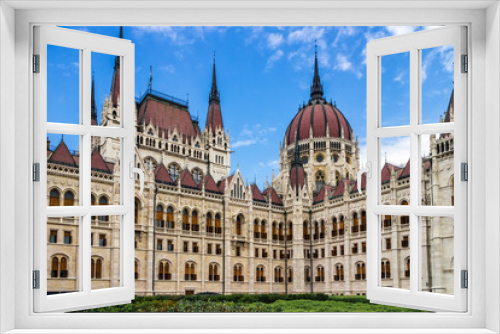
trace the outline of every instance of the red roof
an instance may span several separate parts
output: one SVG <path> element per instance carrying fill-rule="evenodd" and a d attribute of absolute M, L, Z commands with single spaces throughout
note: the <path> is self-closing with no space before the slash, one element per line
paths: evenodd
<path fill-rule="evenodd" d="M 165 183 L 175 184 L 172 179 L 168 173 L 167 169 L 162 162 L 155 170 L 155 178 L 156 182 L 160 182 Z"/>
<path fill-rule="evenodd" d="M 224 193 L 226 184 L 226 179 L 223 179 L 218 182 L 218 186 L 221 192 Z M 227 182 L 228 186 L 230 184 L 232 179 L 234 175 L 232 175 L 227 178 Z"/>
<path fill-rule="evenodd" d="M 49 157 L 48 162 L 51 163 L 58 163 L 74 167 L 78 167 L 78 165 L 69 151 L 68 147 L 67 146 L 62 139 L 61 141 L 51 156 Z"/>
<path fill-rule="evenodd" d="M 408 160 L 407 164 L 398 176 L 399 179 L 410 176 L 410 160 Z"/>
<path fill-rule="evenodd" d="M 165 135 L 168 139 L 168 131 L 177 130 L 181 136 L 180 140 L 184 143 L 190 141 L 192 137 L 197 137 L 200 133 L 199 127 L 192 121 L 191 116 L 188 110 L 157 99 L 151 95 L 147 95 L 144 100 L 140 103 L 138 113 L 137 122 L 140 126 L 144 123 L 145 127 L 151 124 L 154 128 L 159 127 L 159 136 Z"/>
<path fill-rule="evenodd" d="M 363 173 L 361 177 L 361 190 L 366 189 L 366 173 Z M 355 180 L 353 186 L 350 190 L 350 193 L 358 192 L 357 184 L 357 180 Z"/>
<path fill-rule="evenodd" d="M 340 180 L 338 186 L 334 188 L 331 194 L 332 199 L 333 198 L 341 196 L 344 194 L 345 185 L 344 184 L 344 180 Z"/>
<path fill-rule="evenodd" d="M 113 104 L 113 106 L 117 106 L 118 101 L 120 94 L 120 64 L 119 57 L 116 57 L 115 64 L 114 72 L 112 80 L 112 83 L 110 93 L 110 98 Z"/>
<path fill-rule="evenodd" d="M 385 183 L 390 181 L 391 173 L 391 172 L 395 170 L 398 171 L 402 169 L 399 167 L 386 162 L 384 165 L 383 169 L 382 167 L 381 178 L 381 183 Z"/>
<path fill-rule="evenodd" d="M 333 187 L 328 185 L 324 185 L 320 190 L 314 199 L 313 203 L 317 203 L 322 201 L 327 197 L 329 192 L 330 192 L 335 188 Z"/>
<path fill-rule="evenodd" d="M 293 188 L 294 188 L 298 185 L 300 190 L 304 187 L 305 181 L 305 173 L 303 167 L 300 165 L 299 165 L 292 167 L 292 168 L 290 172 L 290 183 L 292 187 Z"/>
<path fill-rule="evenodd" d="M 341 138 L 341 129 L 343 129 L 344 134 L 344 138 L 353 140 L 354 136 L 353 131 L 349 123 L 341 111 L 337 107 L 330 104 L 323 100 L 315 100 L 310 104 L 299 110 L 287 128 L 285 135 L 285 140 L 288 146 L 294 143 L 296 134 L 298 135 L 298 140 L 308 139 L 310 136 L 310 129 L 312 123 L 313 135 L 314 138 L 325 137 L 327 125 L 328 127 L 330 137 Z"/>
<path fill-rule="evenodd" d="M 260 191 L 257 185 L 256 184 L 252 184 L 251 186 L 252 196 L 253 200 L 262 202 L 266 202 L 266 200 Z"/>
<path fill-rule="evenodd" d="M 94 149 L 91 156 L 91 169 L 107 173 L 111 173 L 111 171 L 100 153 L 97 149 Z"/>
<path fill-rule="evenodd" d="M 198 186 L 194 180 L 190 172 L 186 169 L 185 169 L 181 172 L 180 176 L 181 180 L 181 186 L 191 188 L 198 189 Z"/>
<path fill-rule="evenodd" d="M 204 176 L 205 191 L 206 191 L 214 193 L 221 193 L 221 191 L 217 186 L 214 180 L 211 175 L 208 175 Z M 198 185 L 199 187 L 200 190 L 203 185 L 201 183 Z"/>
<path fill-rule="evenodd" d="M 272 204 L 279 205 L 283 205 L 282 201 L 281 200 L 276 192 L 274 188 L 267 188 L 263 193 L 266 197 L 267 198 L 271 197 L 271 200 Z"/>
<path fill-rule="evenodd" d="M 223 129 L 223 121 L 222 119 L 220 103 L 216 100 L 212 100 L 209 105 L 205 127 L 205 129 L 212 128 L 213 133 L 214 132 L 218 129 L 224 130 Z"/>

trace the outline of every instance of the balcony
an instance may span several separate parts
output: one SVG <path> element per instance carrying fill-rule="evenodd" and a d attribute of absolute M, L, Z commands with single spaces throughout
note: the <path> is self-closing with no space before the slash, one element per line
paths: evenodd
<path fill-rule="evenodd" d="M 166 273 L 168 274 L 158 274 L 158 280 L 171 280 L 172 276 L 170 273 Z"/>
<path fill-rule="evenodd" d="M 195 274 L 185 274 L 185 280 L 188 281 L 196 281 L 197 279 L 197 275 Z"/>
<path fill-rule="evenodd" d="M 256 239 L 260 239 L 261 234 L 259 233 L 261 232 L 254 232 L 254 238 Z"/>
<path fill-rule="evenodd" d="M 359 227 L 357 226 L 352 226 L 352 230 L 351 228 L 352 233 L 358 233 L 359 231 Z"/>
<path fill-rule="evenodd" d="M 266 277 L 257 277 L 256 280 L 256 282 L 266 282 Z"/>
<path fill-rule="evenodd" d="M 244 282 L 244 276 L 242 275 L 234 275 L 233 277 L 233 281 L 236 282 Z"/>
<path fill-rule="evenodd" d="M 324 276 L 316 276 L 315 278 L 315 282 L 324 282 Z"/>
<path fill-rule="evenodd" d="M 381 275 L 381 279 L 390 279 L 391 277 L 390 271 L 389 273 L 382 273 Z"/>
<path fill-rule="evenodd" d="M 304 240 L 310 240 L 310 235 L 304 235 L 303 239 L 304 237 Z"/>
<path fill-rule="evenodd" d="M 355 274 L 355 280 L 365 280 L 366 278 L 366 274 Z"/>
<path fill-rule="evenodd" d="M 342 230 L 339 230 L 339 236 L 343 236 L 344 234 L 344 229 L 340 229 Z"/>
<path fill-rule="evenodd" d="M 361 225 L 360 228 L 361 233 L 362 232 L 366 232 L 366 225 Z"/>
<path fill-rule="evenodd" d="M 284 278 L 282 277 L 275 277 L 275 278 L 274 282 L 278 283 L 282 283 L 284 282 Z"/>
<path fill-rule="evenodd" d="M 220 275 L 209 275 L 209 281 L 220 281 Z"/>
<path fill-rule="evenodd" d="M 344 281 L 344 276 L 342 275 L 334 275 L 334 281 Z"/>
<path fill-rule="evenodd" d="M 336 230 L 332 230 L 332 237 L 337 237 L 338 235 L 338 231 Z"/>

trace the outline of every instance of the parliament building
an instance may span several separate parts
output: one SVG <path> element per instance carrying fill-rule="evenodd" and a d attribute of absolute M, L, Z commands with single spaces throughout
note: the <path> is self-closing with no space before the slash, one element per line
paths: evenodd
<path fill-rule="evenodd" d="M 189 112 L 188 102 L 149 89 L 136 103 L 136 132 L 135 159 L 137 166 L 145 171 L 145 189 L 141 196 L 136 180 L 135 213 L 135 290 L 137 295 L 219 293 L 297 293 L 320 292 L 330 294 L 349 295 L 366 294 L 366 179 L 361 182 L 363 194 L 359 194 L 356 184 L 356 174 L 360 166 L 359 142 L 346 116 L 335 103 L 327 101 L 320 80 L 316 55 L 309 101 L 301 106 L 287 127 L 279 151 L 279 171 L 262 190 L 255 184 L 248 184 L 238 169 L 231 175 L 231 139 L 224 125 L 214 63 L 211 89 L 209 93 L 206 120 L 203 130 Z M 425 291 L 453 294 L 453 218 L 433 218 L 422 222 L 422 286 Z M 78 219 L 64 218 L 48 218 L 48 291 L 53 294 L 78 290 Z M 381 216 L 381 285 L 409 289 L 410 263 L 409 216 Z M 118 216 L 94 216 L 92 220 L 92 289 L 113 287 L 120 285 L 120 221 Z M 422 199 L 432 205 L 453 205 L 453 134 L 430 135 L 429 155 L 422 158 Z M 71 152 L 63 139 L 58 143 L 47 142 L 48 205 L 79 205 L 78 185 L 79 161 L 78 152 Z M 92 205 L 107 205 L 119 203 L 120 189 L 119 142 L 114 138 L 93 137 L 92 142 Z M 382 204 L 409 205 L 410 163 L 401 165 L 384 162 L 381 178 Z M 109 95 L 104 102 L 99 125 L 120 126 L 120 63 L 117 57 Z M 440 122 L 453 122 L 453 92 L 447 109 Z M 92 125 L 98 125 L 94 86 L 92 92 Z"/>

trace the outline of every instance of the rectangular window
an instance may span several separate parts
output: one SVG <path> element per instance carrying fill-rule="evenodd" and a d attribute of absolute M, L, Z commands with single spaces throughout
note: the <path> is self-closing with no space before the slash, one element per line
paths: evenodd
<path fill-rule="evenodd" d="M 192 249 L 193 253 L 198 253 L 199 249 L 198 247 L 198 243 L 197 242 L 193 242 L 192 245 Z"/>
<path fill-rule="evenodd" d="M 220 244 L 216 244 L 216 253 L 217 255 L 221 255 L 222 253 L 222 248 Z"/>
<path fill-rule="evenodd" d="M 157 250 L 161 251 L 162 249 L 163 251 L 163 240 L 161 239 L 157 239 Z"/>
<path fill-rule="evenodd" d="M 258 258 L 259 256 L 259 249 L 257 248 L 255 248 L 255 258 Z"/>
<path fill-rule="evenodd" d="M 72 242 L 72 236 L 70 231 L 65 231 L 64 234 L 64 244 L 71 244 Z"/>
<path fill-rule="evenodd" d="M 334 246 L 332 249 L 332 256 L 337 256 L 337 246 Z"/>
<path fill-rule="evenodd" d="M 207 245 L 207 254 L 212 254 L 212 245 L 213 244 L 209 243 Z"/>
<path fill-rule="evenodd" d="M 188 252 L 189 246 L 189 242 L 185 241 L 183 243 L 183 250 L 185 253 Z"/>
<path fill-rule="evenodd" d="M 101 247 L 105 247 L 107 244 L 106 235 L 104 234 L 99 234 L 99 246 Z"/>
<path fill-rule="evenodd" d="M 50 231 L 50 235 L 49 242 L 52 243 L 57 243 L 57 230 L 52 230 Z"/>
<path fill-rule="evenodd" d="M 386 250 L 390 250 L 391 248 L 391 238 L 386 238 Z"/>
<path fill-rule="evenodd" d="M 173 240 L 167 240 L 167 250 L 171 252 L 174 251 L 174 247 Z"/>

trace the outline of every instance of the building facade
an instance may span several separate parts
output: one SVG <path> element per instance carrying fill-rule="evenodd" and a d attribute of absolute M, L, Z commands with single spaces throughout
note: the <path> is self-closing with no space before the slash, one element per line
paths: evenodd
<path fill-rule="evenodd" d="M 347 119 L 337 106 L 324 98 L 316 54 L 313 80 L 309 102 L 301 107 L 286 130 L 279 156 L 280 171 L 262 191 L 256 184 L 246 184 L 238 168 L 231 176 L 230 136 L 224 127 L 214 64 L 206 121 L 203 132 L 190 114 L 187 102 L 150 90 L 136 102 L 136 134 L 135 157 L 137 166 L 145 171 L 145 187 L 142 195 L 138 195 L 139 181 L 136 182 L 135 211 L 135 288 L 137 295 L 208 293 L 289 293 L 322 292 L 330 294 L 364 294 L 366 290 L 366 179 L 362 180 L 363 195 L 358 193 L 355 177 L 360 167 L 359 143 Z M 449 218 L 422 219 L 422 286 L 425 291 L 453 294 L 453 220 Z M 48 219 L 48 292 L 56 293 L 78 290 L 78 256 L 79 220 L 69 217 Z M 120 216 L 92 216 L 92 289 L 120 286 Z M 410 262 L 409 235 L 409 217 L 381 216 L 381 285 L 409 289 Z M 426 205 L 453 205 L 453 134 L 430 135 L 430 154 L 422 158 L 422 197 Z M 79 205 L 78 177 L 79 155 L 69 150 L 64 139 L 54 147 L 47 143 L 48 205 Z M 92 141 L 92 205 L 120 203 L 119 140 L 95 137 Z M 386 162 L 382 169 L 382 200 L 384 204 L 409 205 L 410 163 L 400 166 Z M 120 63 L 117 57 L 110 93 L 104 102 L 99 125 L 95 100 L 92 93 L 92 125 L 120 126 Z M 446 112 L 441 122 L 453 122 L 453 94 Z"/>

